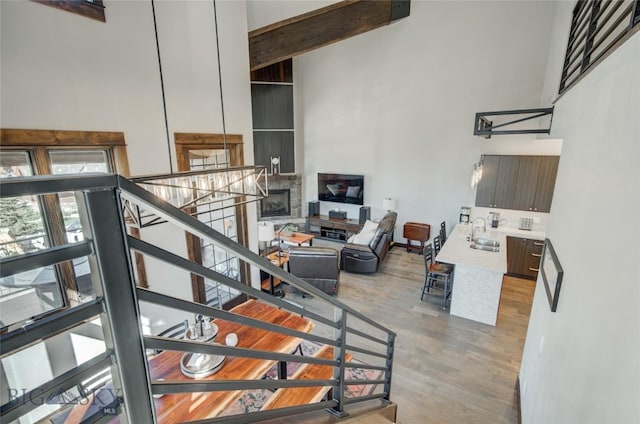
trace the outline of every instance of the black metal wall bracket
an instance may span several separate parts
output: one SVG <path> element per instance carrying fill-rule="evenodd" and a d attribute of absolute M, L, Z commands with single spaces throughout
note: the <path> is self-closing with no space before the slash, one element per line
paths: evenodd
<path fill-rule="evenodd" d="M 527 109 L 476 113 L 474 127 L 474 135 L 482 136 L 489 138 L 494 135 L 529 134 L 550 134 L 554 107 L 548 108 Z M 543 117 L 548 115 L 550 116 L 548 128 L 536 129 L 514 129 L 496 130 L 496 129 L 522 122 Z M 495 125 L 487 118 L 490 116 L 501 116 L 504 115 L 525 115 L 524 117 Z"/>

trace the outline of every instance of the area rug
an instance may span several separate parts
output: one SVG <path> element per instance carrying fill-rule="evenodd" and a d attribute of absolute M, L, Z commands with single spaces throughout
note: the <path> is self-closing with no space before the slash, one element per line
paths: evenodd
<path fill-rule="evenodd" d="M 221 415 L 224 416 L 254 412 L 259 410 L 274 392 L 266 389 L 244 391 L 246 392 Z M 357 368 L 345 368 L 345 379 L 352 380 L 373 380 L 382 378 L 383 372 L 378 370 L 374 370 Z M 348 385 L 345 392 L 345 397 L 351 398 L 368 395 L 374 393 L 377 385 Z M 321 345 L 310 341 L 303 341 L 301 345 L 303 356 L 313 356 L 321 347 Z M 287 365 L 287 377 L 292 376 L 303 363 L 289 362 Z M 266 378 L 277 379 L 277 364 L 267 372 Z M 364 364 L 364 362 L 355 359 L 350 362 Z M 300 353 L 299 349 L 296 353 Z"/>

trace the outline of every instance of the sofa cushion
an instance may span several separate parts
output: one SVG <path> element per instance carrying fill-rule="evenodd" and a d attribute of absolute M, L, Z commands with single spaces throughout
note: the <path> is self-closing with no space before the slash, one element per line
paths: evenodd
<path fill-rule="evenodd" d="M 349 238 L 348 242 L 351 243 L 365 245 L 369 245 L 372 239 L 373 238 L 378 227 L 378 224 L 371 221 L 367 220 L 359 233 Z"/>
<path fill-rule="evenodd" d="M 374 235 L 369 244 L 369 246 L 371 250 L 375 251 L 377 247 L 381 242 L 382 239 L 387 233 L 381 225 L 379 225 Z"/>

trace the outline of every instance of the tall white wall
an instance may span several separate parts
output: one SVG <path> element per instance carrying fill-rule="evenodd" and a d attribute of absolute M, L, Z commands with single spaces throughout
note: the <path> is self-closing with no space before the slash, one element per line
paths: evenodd
<path fill-rule="evenodd" d="M 468 2 L 414 1 L 411 5 L 411 15 L 393 24 L 337 43 L 294 58 L 294 86 L 296 98 L 297 159 L 303 161 L 304 201 L 312 200 L 317 194 L 316 173 L 321 172 L 365 174 L 365 204 L 371 206 L 374 219 L 383 216 L 382 199 L 388 196 L 397 199 L 399 216 L 396 240 L 400 240 L 402 224 L 407 221 L 420 221 L 436 225 L 445 219 L 451 225 L 457 221 L 460 205 L 474 205 L 475 193 L 469 184 L 473 164 L 484 153 L 560 154 L 560 141 L 533 141 L 534 136 L 498 137 L 488 140 L 472 136 L 475 112 L 484 111 L 539 107 L 554 9 L 553 4 L 546 2 Z M 321 212 L 337 207 L 348 211 L 350 217 L 357 217 L 358 207 L 323 202 Z M 263 2 L 249 2 L 250 15 L 261 16 Z M 283 7 L 292 2 L 274 2 Z"/>
<path fill-rule="evenodd" d="M 557 252 L 564 271 L 557 312 L 551 313 L 542 282 L 538 279 L 520 373 L 523 423 L 640 423 L 640 314 L 640 227 L 638 223 L 640 202 L 640 35 L 636 34 L 557 101 L 551 135 L 564 138 L 562 153 L 547 233 Z M 560 1 L 558 33 L 550 50 L 550 61 L 557 65 L 549 70 L 543 96 L 552 98 L 559 83 L 559 73 L 571 15 L 571 5 Z"/>
<path fill-rule="evenodd" d="M 0 128 L 13 128 L 103 131 L 120 131 L 124 133 L 132 176 L 176 171 L 174 132 L 223 133 L 213 5 L 203 1 L 156 1 L 155 6 L 164 80 L 170 141 L 166 137 L 159 68 L 156 48 L 151 1 L 105 1 L 106 24 L 34 2 L 21 0 L 0 2 L 1 21 Z M 245 164 L 253 164 L 253 149 L 246 13 L 244 1 L 217 1 L 217 9 L 226 129 L 227 133 L 242 134 L 245 145 Z M 159 291 L 173 293 L 179 280 L 185 281 L 185 298 L 191 298 L 190 278 L 188 273 L 180 271 L 163 272 L 150 260 L 150 287 Z M 176 237 L 168 230 L 164 236 L 155 230 L 150 233 L 156 242 L 186 257 L 185 237 Z M 250 247 L 257 251 L 255 205 L 248 205 Z"/>

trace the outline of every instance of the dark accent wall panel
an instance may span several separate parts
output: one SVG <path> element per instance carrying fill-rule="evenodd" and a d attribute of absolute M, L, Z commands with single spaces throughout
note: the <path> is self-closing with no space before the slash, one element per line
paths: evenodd
<path fill-rule="evenodd" d="M 410 7 L 411 3 L 410 0 L 391 0 L 391 22 L 400 19 L 410 16 Z"/>
<path fill-rule="evenodd" d="M 251 71 L 251 81 L 272 82 L 284 82 L 291 83 L 293 82 L 292 69 L 292 59 L 289 59 L 270 65 L 266 67 Z"/>
<path fill-rule="evenodd" d="M 271 169 L 270 157 L 280 156 L 280 173 L 295 173 L 294 131 L 258 131 L 254 133 L 254 146 L 255 164 L 266 166 L 269 171 L 269 173 Z"/>
<path fill-rule="evenodd" d="M 251 84 L 252 98 L 252 103 L 253 125 L 253 129 L 294 129 L 293 108 L 293 85 L 256 84 Z"/>

